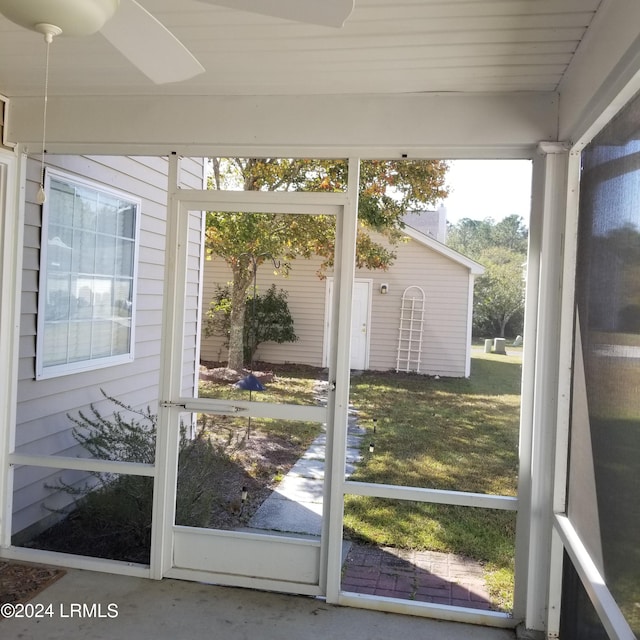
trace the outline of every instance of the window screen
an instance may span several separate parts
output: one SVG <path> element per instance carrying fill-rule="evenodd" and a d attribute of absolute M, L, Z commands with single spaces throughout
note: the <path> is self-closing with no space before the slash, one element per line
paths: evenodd
<path fill-rule="evenodd" d="M 636 635 L 640 634 L 640 481 L 640 98 L 636 97 L 584 150 L 582 159 L 576 288 L 576 341 L 574 359 L 573 397 L 568 495 L 568 515 L 604 578 L 607 586 Z M 568 582 L 565 586 L 565 605 L 574 600 L 574 619 L 588 619 L 589 612 L 577 589 Z M 570 634 L 565 621 L 566 637 L 584 637 L 579 633 Z"/>

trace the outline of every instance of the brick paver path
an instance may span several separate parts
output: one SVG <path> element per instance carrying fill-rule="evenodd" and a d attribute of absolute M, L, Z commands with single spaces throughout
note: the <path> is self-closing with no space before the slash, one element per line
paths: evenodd
<path fill-rule="evenodd" d="M 402 599 L 488 610 L 491 608 L 489 595 L 484 581 L 482 565 L 477 561 L 452 554 L 436 552 L 399 550 L 393 548 L 358 545 L 354 544 L 348 554 L 343 567 L 342 590 Z"/>

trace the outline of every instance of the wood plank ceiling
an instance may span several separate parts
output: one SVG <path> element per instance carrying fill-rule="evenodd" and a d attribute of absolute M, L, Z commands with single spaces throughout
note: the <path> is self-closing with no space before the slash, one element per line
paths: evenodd
<path fill-rule="evenodd" d="M 310 26 L 202 4 L 194 0 L 140 0 L 142 4 L 162 22 L 192 51 L 208 71 L 189 81 L 156 87 L 99 34 L 82 38 L 57 38 L 51 48 L 50 95 L 124 95 L 147 94 L 172 95 L 303 95 L 326 94 L 392 94 L 434 92 L 556 91 L 602 0 L 356 0 L 356 8 L 343 29 Z M 0 16 L 0 94 L 10 97 L 42 94 L 45 45 L 40 35 L 19 28 Z"/>

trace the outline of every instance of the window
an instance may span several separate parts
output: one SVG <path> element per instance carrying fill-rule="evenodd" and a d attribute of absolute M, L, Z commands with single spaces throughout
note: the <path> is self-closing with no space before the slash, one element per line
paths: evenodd
<path fill-rule="evenodd" d="M 36 366 L 36 379 L 43 379 L 133 361 L 137 248 L 140 202 L 123 193 L 48 169 L 45 178 L 46 201 L 43 208 Z"/>

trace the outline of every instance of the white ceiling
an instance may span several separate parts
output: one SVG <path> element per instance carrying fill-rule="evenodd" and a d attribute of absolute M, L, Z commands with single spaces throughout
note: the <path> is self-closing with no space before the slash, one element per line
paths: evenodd
<path fill-rule="evenodd" d="M 153 85 L 99 34 L 82 38 L 56 38 L 51 50 L 49 95 L 140 95 L 145 94 L 210 96 L 233 95 L 403 94 L 433 92 L 499 92 L 520 91 L 555 92 L 602 0 L 357 0 L 354 12 L 342 29 L 304 25 L 199 3 L 194 0 L 140 0 L 144 5 L 190 49 L 208 71 L 190 81 L 161 86 Z M 42 95 L 45 47 L 42 36 L 22 29 L 0 16 L 0 93 L 8 97 Z"/>

